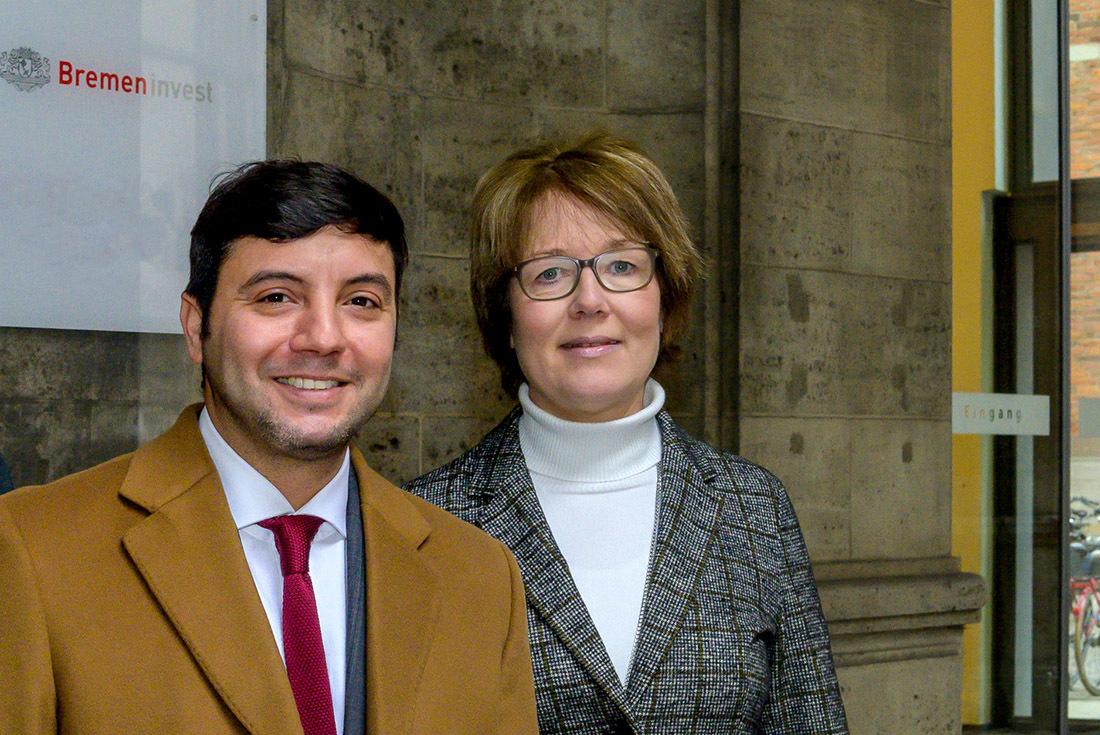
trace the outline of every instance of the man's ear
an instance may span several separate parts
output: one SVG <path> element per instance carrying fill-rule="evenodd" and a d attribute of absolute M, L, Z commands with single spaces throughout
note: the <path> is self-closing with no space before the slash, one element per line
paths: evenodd
<path fill-rule="evenodd" d="M 188 293 L 182 293 L 181 298 L 180 319 L 189 355 L 193 362 L 197 364 L 202 364 L 202 338 L 201 334 L 202 324 L 202 311 L 196 299 Z"/>

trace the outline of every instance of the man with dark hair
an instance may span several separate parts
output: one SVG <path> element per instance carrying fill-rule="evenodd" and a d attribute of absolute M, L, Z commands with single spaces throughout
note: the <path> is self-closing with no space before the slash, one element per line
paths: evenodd
<path fill-rule="evenodd" d="M 347 735 L 365 733 L 537 733 L 523 591 L 515 561 L 500 543 L 385 481 L 368 467 L 350 441 L 380 404 L 388 384 L 396 328 L 398 287 L 407 256 L 402 219 L 386 197 L 344 170 L 314 162 L 272 161 L 245 165 L 215 186 L 192 231 L 191 275 L 180 306 L 188 354 L 203 367 L 203 403 L 186 409 L 171 430 L 135 452 L 48 485 L 16 491 L 0 498 L 0 574 L 5 590 L 0 618 L 0 733 L 261 733 Z"/>

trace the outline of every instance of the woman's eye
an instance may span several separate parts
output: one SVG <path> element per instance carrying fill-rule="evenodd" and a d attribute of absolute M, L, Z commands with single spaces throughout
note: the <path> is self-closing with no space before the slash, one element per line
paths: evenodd
<path fill-rule="evenodd" d="M 283 293 L 272 293 L 263 296 L 259 301 L 266 303 L 285 303 L 287 300 L 287 295 Z"/>
<path fill-rule="evenodd" d="M 535 280 L 546 281 L 554 281 L 561 277 L 561 268 L 556 267 L 545 270 L 539 273 Z"/>
<path fill-rule="evenodd" d="M 623 261 L 619 260 L 612 263 L 610 267 L 610 272 L 619 275 L 628 273 L 636 267 L 628 261 Z"/>

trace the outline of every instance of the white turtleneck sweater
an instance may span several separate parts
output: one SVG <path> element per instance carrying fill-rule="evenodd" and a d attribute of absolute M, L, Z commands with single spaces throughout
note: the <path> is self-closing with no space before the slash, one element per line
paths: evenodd
<path fill-rule="evenodd" d="M 520 444 L 541 506 L 555 540 L 621 681 L 625 684 L 629 670 L 642 603 L 656 520 L 658 465 L 661 455 L 661 436 L 655 417 L 664 406 L 665 392 L 652 378 L 646 385 L 642 410 L 630 416 L 610 422 L 585 423 L 562 420 L 532 404 L 526 383 L 519 388 L 519 399 L 524 411 L 519 423 Z"/>

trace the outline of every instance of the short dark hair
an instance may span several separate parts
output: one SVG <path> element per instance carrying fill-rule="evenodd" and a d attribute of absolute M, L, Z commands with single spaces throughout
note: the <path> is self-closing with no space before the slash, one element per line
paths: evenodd
<path fill-rule="evenodd" d="M 253 237 L 275 242 L 284 242 L 306 237 L 329 225 L 346 233 L 364 235 L 389 247 L 394 261 L 396 294 L 408 257 L 403 220 L 392 202 L 369 184 L 341 168 L 326 163 L 292 160 L 268 160 L 247 163 L 215 180 L 211 192 L 191 232 L 190 275 L 185 291 L 196 300 L 202 312 L 201 337 L 208 335 L 208 317 L 221 268 L 234 242 L 244 237 Z"/>

